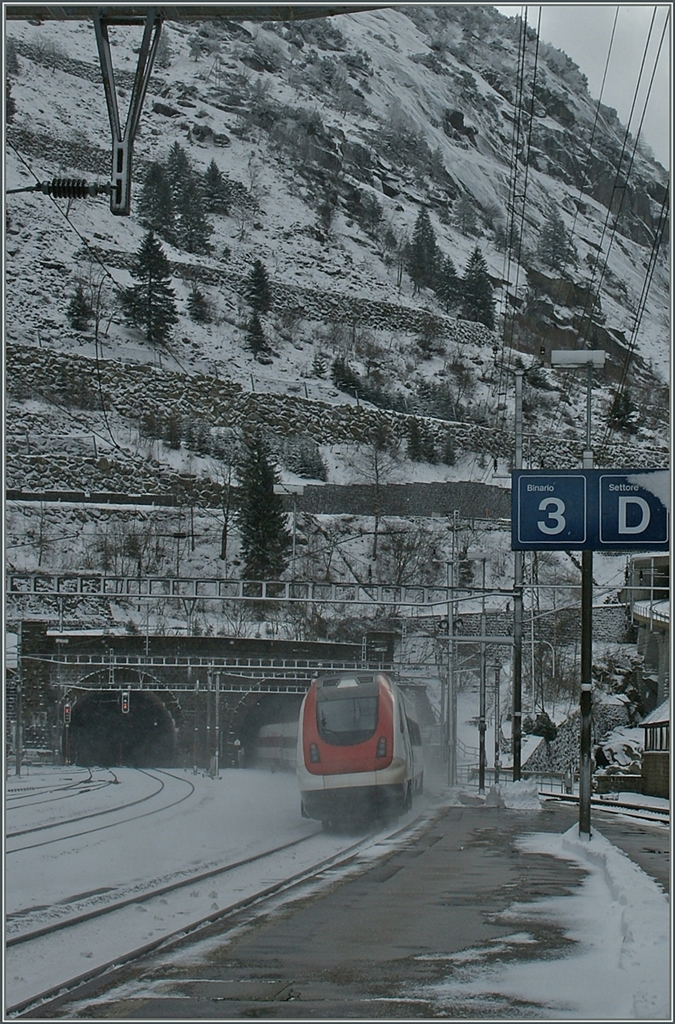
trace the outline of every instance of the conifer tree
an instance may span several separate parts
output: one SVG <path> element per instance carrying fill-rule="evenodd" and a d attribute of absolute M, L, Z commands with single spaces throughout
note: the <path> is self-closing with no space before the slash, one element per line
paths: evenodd
<path fill-rule="evenodd" d="M 210 213 L 228 214 L 231 204 L 230 190 L 216 162 L 213 158 L 204 175 L 203 189 L 204 205 L 205 210 Z"/>
<path fill-rule="evenodd" d="M 577 256 L 577 251 L 561 216 L 556 207 L 552 205 L 549 209 L 546 219 L 542 228 L 537 250 L 538 256 L 549 269 L 559 272 L 563 270 L 568 262 L 576 262 Z"/>
<path fill-rule="evenodd" d="M 187 305 L 190 316 L 192 320 L 198 323 L 211 323 L 211 311 L 210 304 L 197 285 L 193 283 L 192 287 L 187 300 Z"/>
<path fill-rule="evenodd" d="M 11 81 L 7 77 L 6 82 L 5 111 L 5 118 L 8 125 L 13 120 L 16 112 L 16 102 L 11 94 Z"/>
<path fill-rule="evenodd" d="M 187 153 L 177 141 L 172 145 L 167 158 L 165 168 L 172 194 L 175 198 L 181 191 L 187 178 L 191 177 L 193 172 Z"/>
<path fill-rule="evenodd" d="M 179 244 L 187 253 L 206 254 L 211 251 L 209 237 L 213 229 L 206 216 L 199 189 L 198 181 L 192 175 L 185 183 L 181 191 L 176 198 L 176 206 L 177 216 L 176 233 Z"/>
<path fill-rule="evenodd" d="M 454 263 L 448 255 L 440 261 L 440 269 L 437 276 L 436 291 L 439 298 L 447 312 L 459 305 L 461 298 L 461 282 L 457 273 Z"/>
<path fill-rule="evenodd" d="M 615 393 L 609 410 L 608 421 L 610 428 L 632 434 L 637 433 L 638 429 L 639 411 L 633 400 L 629 388 L 623 388 Z"/>
<path fill-rule="evenodd" d="M 312 371 L 313 375 L 319 378 L 324 378 L 328 370 L 328 363 L 322 352 L 316 352 L 313 358 L 312 367 Z"/>
<path fill-rule="evenodd" d="M 413 282 L 415 294 L 422 287 L 430 287 L 434 285 L 437 269 L 437 250 L 435 234 L 427 210 L 422 208 L 417 217 L 407 255 L 408 271 Z"/>
<path fill-rule="evenodd" d="M 85 295 L 82 283 L 78 283 L 67 309 L 67 314 L 70 325 L 77 331 L 85 331 L 88 327 L 93 317 L 93 310 L 91 304 Z"/>
<path fill-rule="evenodd" d="M 154 161 L 149 165 L 139 197 L 138 206 L 138 215 L 139 221 L 146 229 L 151 230 L 171 244 L 175 244 L 175 216 L 172 192 L 168 176 L 164 167 L 161 163 Z"/>
<path fill-rule="evenodd" d="M 260 314 L 266 314 L 272 307 L 272 298 L 267 271 L 260 260 L 256 259 L 247 280 L 246 289 L 246 297 L 254 312 Z"/>
<path fill-rule="evenodd" d="M 239 492 L 240 498 L 237 515 L 244 566 L 243 575 L 245 579 L 254 580 L 278 579 L 287 567 L 291 538 L 287 527 L 281 496 L 275 493 L 274 486 L 277 476 L 261 436 L 257 434 L 250 443 L 241 471 Z"/>
<path fill-rule="evenodd" d="M 467 194 L 463 194 L 455 203 L 453 211 L 456 224 L 463 235 L 472 235 L 476 233 L 477 227 L 477 222 L 475 206 L 472 200 Z"/>
<path fill-rule="evenodd" d="M 254 311 L 248 325 L 246 339 L 247 346 L 256 356 L 268 351 L 269 347 L 258 313 Z"/>
<path fill-rule="evenodd" d="M 206 217 L 202 200 L 200 184 L 185 151 L 176 141 L 171 148 L 166 163 L 166 174 L 171 192 L 172 201 L 175 214 L 175 232 L 177 244 L 186 251 L 192 253 L 204 254 L 210 252 L 209 238 L 212 228 Z"/>
<path fill-rule="evenodd" d="M 462 308 L 464 316 L 470 320 L 480 322 L 490 329 L 494 329 L 495 315 L 495 307 L 493 295 L 493 290 L 486 263 L 480 248 L 476 246 L 470 256 L 466 266 L 462 286 L 462 295 L 463 301 Z"/>
<path fill-rule="evenodd" d="M 178 321 L 174 290 L 170 285 L 170 266 L 160 244 L 151 230 L 144 238 L 132 264 L 131 273 L 138 283 L 125 290 L 122 297 L 127 321 L 131 324 L 142 329 L 148 342 L 157 345 L 165 345 L 171 335 L 171 329 Z"/>

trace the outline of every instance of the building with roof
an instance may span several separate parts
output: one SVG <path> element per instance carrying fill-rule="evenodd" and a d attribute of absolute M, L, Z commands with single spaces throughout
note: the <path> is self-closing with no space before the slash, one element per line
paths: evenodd
<path fill-rule="evenodd" d="M 642 723 L 645 733 L 642 761 L 642 790 L 644 794 L 670 799 L 669 733 L 670 717 L 669 698 L 646 716 Z"/>
<path fill-rule="evenodd" d="M 670 643 L 669 587 L 670 581 L 669 555 L 636 555 L 629 561 L 625 598 L 629 607 L 632 622 L 637 632 L 637 648 L 643 659 L 642 675 L 647 709 L 651 710 L 660 705 L 669 697 Z"/>

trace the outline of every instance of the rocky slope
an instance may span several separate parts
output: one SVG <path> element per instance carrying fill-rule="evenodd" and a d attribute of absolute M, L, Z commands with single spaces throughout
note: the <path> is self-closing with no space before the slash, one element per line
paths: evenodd
<path fill-rule="evenodd" d="M 130 219 L 112 217 L 105 196 L 73 203 L 32 193 L 8 196 L 6 248 L 7 485 L 14 491 L 101 490 L 140 494 L 186 494 L 217 506 L 228 452 L 246 428 L 262 425 L 276 444 L 285 478 L 349 480 L 351 460 L 383 421 L 402 440 L 408 436 L 412 417 L 426 424 L 436 452 L 424 478 L 487 480 L 510 467 L 513 431 L 512 367 L 533 365 L 555 347 L 603 347 L 610 361 L 594 395 L 594 434 L 605 465 L 662 465 L 667 457 L 668 255 L 655 248 L 667 174 L 626 135 L 613 110 L 597 108 L 577 67 L 561 52 L 526 37 L 522 88 L 518 89 L 520 27 L 488 6 L 387 8 L 310 22 L 169 22 L 148 92 L 135 149 L 134 200 Z M 10 21 L 8 74 L 16 110 L 7 130 L 7 185 L 13 189 L 58 176 L 108 178 L 109 130 L 91 23 Z M 230 213 L 211 215 L 210 253 L 197 256 L 167 244 L 180 320 L 167 350 L 155 350 L 124 322 L 117 297 L 145 231 L 138 222 L 138 197 L 149 162 L 163 159 L 177 141 L 201 175 L 213 159 L 232 185 Z M 476 244 L 483 251 L 495 289 L 497 329 L 449 316 L 430 289 L 414 290 L 402 255 L 421 208 L 429 212 L 439 249 L 462 271 Z M 525 393 L 526 455 L 532 465 L 574 467 L 583 441 L 583 382 L 574 375 L 544 370 L 533 374 Z M 247 349 L 244 283 L 255 258 L 269 271 L 274 302 L 263 323 L 272 354 L 260 361 Z M 537 248 L 551 208 L 558 212 L 573 242 L 575 259 L 552 271 Z M 119 28 L 112 35 L 121 108 L 132 82 L 139 31 Z M 641 414 L 637 433 L 608 430 L 607 414 L 615 388 L 626 379 Z M 74 331 L 66 307 L 78 281 L 99 299 L 98 331 Z M 360 400 L 337 388 L 327 369 L 339 353 L 369 387 Z M 210 324 L 192 321 L 186 299 L 197 282 L 213 310 Z M 148 432 L 148 415 L 178 424 L 179 438 Z M 513 213 L 523 244 L 505 252 L 501 240 Z M 401 447 L 398 479 L 420 474 Z"/>

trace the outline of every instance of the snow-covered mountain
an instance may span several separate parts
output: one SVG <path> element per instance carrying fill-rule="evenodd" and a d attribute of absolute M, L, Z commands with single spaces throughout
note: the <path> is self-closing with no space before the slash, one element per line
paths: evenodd
<path fill-rule="evenodd" d="M 489 6 L 413 5 L 296 22 L 167 22 L 136 138 L 131 217 L 113 217 L 106 196 L 70 201 L 32 192 L 8 194 L 5 265 L 7 487 L 11 492 L 94 491 L 165 495 L 222 488 L 228 454 L 245 428 L 263 424 L 277 452 L 284 480 L 356 481 L 355 455 L 378 423 L 409 444 L 398 452 L 398 480 L 483 480 L 509 469 L 513 444 L 512 367 L 534 367 L 555 348 L 598 347 L 608 351 L 608 365 L 594 394 L 594 440 L 605 465 L 662 465 L 667 457 L 669 333 L 666 172 L 588 92 L 584 77 L 570 59 Z M 10 191 L 59 177 L 106 181 L 110 173 L 110 129 L 91 22 L 9 20 L 6 25 L 6 71 L 14 110 L 6 131 L 6 180 Z M 117 294 L 131 283 L 130 267 L 146 232 L 138 217 L 143 183 L 152 162 L 163 164 L 176 142 L 202 179 L 213 161 L 228 184 L 228 213 L 210 213 L 209 253 L 187 252 L 180 237 L 162 242 L 176 294 L 178 321 L 167 347 L 150 346 L 124 319 Z M 575 373 L 533 368 L 525 394 L 525 453 L 532 466 L 574 467 L 583 444 L 584 381 Z M 438 248 L 462 274 L 476 246 L 487 263 L 498 314 L 494 331 L 444 306 L 432 288 L 414 289 L 405 250 L 422 209 L 428 212 Z M 274 302 L 261 321 L 270 352 L 256 357 L 247 344 L 250 314 L 245 284 L 256 259 L 268 272 Z M 135 68 L 141 30 L 129 27 L 110 30 L 122 117 Z M 96 309 L 96 329 L 74 330 L 67 309 L 79 283 Z M 553 220 L 563 225 L 573 258 L 553 259 L 542 243 Z M 38 548 L 21 546 L 21 516 L 10 558 L 16 564 L 35 564 Z M 409 459 L 412 417 L 420 424 L 432 448 Z M 607 424 L 617 391 L 629 392 L 621 430 Z M 209 305 L 209 323 L 191 317 L 188 300 L 197 288 Z M 351 385 L 330 369 L 338 356 L 353 376 Z"/>

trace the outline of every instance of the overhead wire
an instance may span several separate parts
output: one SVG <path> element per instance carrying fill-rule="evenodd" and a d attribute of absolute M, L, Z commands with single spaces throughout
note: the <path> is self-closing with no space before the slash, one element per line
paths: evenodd
<path fill-rule="evenodd" d="M 588 180 L 588 176 L 597 126 L 599 122 L 600 112 L 615 39 L 619 13 L 618 4 L 615 8 L 614 19 L 607 51 L 600 90 L 595 107 L 595 111 L 582 174 L 582 181 L 578 194 L 574 212 L 572 225 L 568 238 L 568 244 L 564 263 L 560 272 L 563 277 L 571 260 L 574 249 L 574 240 L 579 213 L 579 203 L 584 193 L 584 182 Z M 549 439 L 554 439 L 559 436 L 562 422 L 563 408 L 562 398 L 564 391 L 560 390 L 556 411 L 553 412 L 553 418 L 548 420 L 548 429 L 544 428 L 545 436 Z"/>

